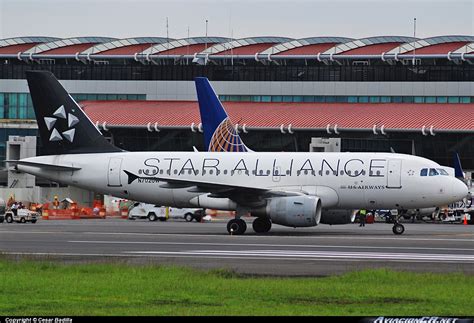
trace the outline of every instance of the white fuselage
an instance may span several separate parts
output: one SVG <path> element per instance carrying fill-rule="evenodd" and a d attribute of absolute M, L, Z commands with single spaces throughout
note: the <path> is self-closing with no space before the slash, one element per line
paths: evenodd
<path fill-rule="evenodd" d="M 195 198 L 206 193 L 183 186 L 168 185 L 163 179 L 176 179 L 193 182 L 243 187 L 253 187 L 279 191 L 299 192 L 320 197 L 323 208 L 349 209 L 364 208 L 370 209 L 415 208 L 433 207 L 450 203 L 462 199 L 467 192 L 462 182 L 450 176 L 420 176 L 420 169 L 425 168 L 440 168 L 439 164 L 424 158 L 401 154 L 375 153 L 312 153 L 274 152 L 231 153 L 227 154 L 207 152 L 119 152 L 115 153 L 85 154 L 45 156 L 29 158 L 24 160 L 38 163 L 77 167 L 81 170 L 69 171 L 44 170 L 38 167 L 18 165 L 19 170 L 66 184 L 120 197 L 154 204 L 179 207 L 196 207 Z M 235 209 L 235 203 L 221 204 L 222 209 Z M 134 174 L 139 178 L 131 179 L 126 172 Z"/>

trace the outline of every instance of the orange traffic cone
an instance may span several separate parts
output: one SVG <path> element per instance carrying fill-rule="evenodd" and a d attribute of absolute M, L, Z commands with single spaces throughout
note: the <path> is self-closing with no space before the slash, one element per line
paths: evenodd
<path fill-rule="evenodd" d="M 464 214 L 464 218 L 463 223 L 465 225 L 469 224 L 467 222 L 467 214 Z"/>

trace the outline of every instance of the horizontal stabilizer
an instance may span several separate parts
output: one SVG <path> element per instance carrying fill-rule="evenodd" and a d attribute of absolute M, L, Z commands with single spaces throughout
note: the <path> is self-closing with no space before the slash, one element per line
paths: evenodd
<path fill-rule="evenodd" d="M 79 167 L 70 166 L 66 165 L 48 164 L 35 162 L 16 160 L 6 160 L 5 162 L 12 164 L 19 165 L 34 167 L 35 167 L 47 170 L 60 171 L 76 171 L 82 169 Z"/>

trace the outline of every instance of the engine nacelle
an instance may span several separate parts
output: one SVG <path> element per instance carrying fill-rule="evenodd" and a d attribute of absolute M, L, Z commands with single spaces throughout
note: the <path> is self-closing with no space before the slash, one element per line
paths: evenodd
<path fill-rule="evenodd" d="M 355 212 L 352 211 L 354 210 L 342 209 L 331 209 L 327 210 L 325 208 L 322 212 L 321 219 L 320 223 L 324 224 L 335 225 L 339 225 L 353 223 L 355 219 Z"/>
<path fill-rule="evenodd" d="M 309 196 L 291 196 L 287 197 L 278 197 L 269 199 L 265 209 L 266 215 L 270 217 L 273 223 L 285 226 L 294 227 L 306 227 L 315 226 L 319 224 L 321 217 L 321 201 L 319 197 Z"/>

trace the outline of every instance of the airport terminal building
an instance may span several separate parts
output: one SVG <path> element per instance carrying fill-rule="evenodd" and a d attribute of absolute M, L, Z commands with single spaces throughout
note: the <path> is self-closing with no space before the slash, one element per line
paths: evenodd
<path fill-rule="evenodd" d="M 208 77 L 248 147 L 261 151 L 308 151 L 311 145 L 313 150 L 368 151 L 394 151 L 427 157 L 443 165 L 452 166 L 452 152 L 459 152 L 464 169 L 474 170 L 474 36 L 447 35 L 423 39 L 398 36 L 382 36 L 359 39 L 320 36 L 300 39 L 281 37 L 253 37 L 238 39 L 222 37 L 196 37 L 181 39 L 158 37 L 143 37 L 120 39 L 105 37 L 81 37 L 65 39 L 50 37 L 20 37 L 0 40 L 0 159 L 5 159 L 9 136 L 37 136 L 37 128 L 25 76 L 26 70 L 50 70 L 82 106 L 89 117 L 114 144 L 126 150 L 182 150 L 203 149 L 203 137 L 193 79 L 199 76 Z M 38 141 L 37 154 L 41 154 L 41 145 Z M 4 179 L 2 185 L 14 185 Z"/>

